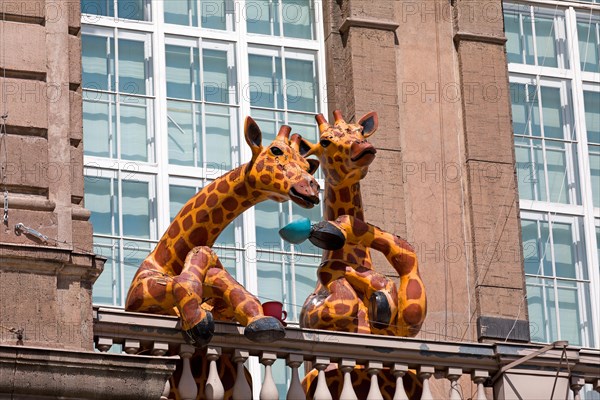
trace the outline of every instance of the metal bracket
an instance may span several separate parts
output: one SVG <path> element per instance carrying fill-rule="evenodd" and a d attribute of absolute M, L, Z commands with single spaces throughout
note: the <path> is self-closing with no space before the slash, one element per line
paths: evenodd
<path fill-rule="evenodd" d="M 23 223 L 19 223 L 15 225 L 15 233 L 18 237 L 22 234 L 34 236 L 45 244 L 47 244 L 49 239 L 47 236 L 33 229 L 26 226 Z"/>

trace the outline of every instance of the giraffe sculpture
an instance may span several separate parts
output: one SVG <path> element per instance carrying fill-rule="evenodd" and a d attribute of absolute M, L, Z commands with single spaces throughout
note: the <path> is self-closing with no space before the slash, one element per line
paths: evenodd
<path fill-rule="evenodd" d="M 316 289 L 306 300 L 303 306 L 300 319 L 301 326 L 318 329 L 399 336 L 416 336 L 426 315 L 426 300 L 424 287 L 418 272 L 417 258 L 410 244 L 398 237 L 384 232 L 365 222 L 359 181 L 367 175 L 369 166 L 375 158 L 376 150 L 367 140 L 378 128 L 377 114 L 373 112 L 366 114 L 355 124 L 349 124 L 344 120 L 340 111 L 334 111 L 335 124 L 331 126 L 321 114 L 316 117 L 321 134 L 317 145 L 302 139 L 299 150 L 304 156 L 317 155 L 321 161 L 325 177 L 325 220 L 336 221 L 323 227 L 337 226 L 346 239 L 343 247 L 324 251 L 321 265 L 318 270 L 318 281 Z M 400 293 L 391 280 L 373 270 L 369 248 L 382 252 L 400 276 Z M 358 394 L 367 396 L 369 379 L 365 369 L 356 368 L 352 373 L 352 381 Z M 335 396 L 341 392 L 343 377 L 338 368 L 329 368 L 326 373 L 328 384 Z M 381 390 L 387 399 L 394 395 L 395 378 L 385 370 L 380 373 Z M 411 399 L 420 397 L 420 386 L 414 374 L 404 380 L 405 388 Z M 311 371 L 304 383 L 310 398 L 314 388 L 315 371 Z M 326 249 L 332 240 L 324 240 L 321 247 Z"/>
<path fill-rule="evenodd" d="M 246 140 L 252 151 L 251 161 L 218 178 L 200 191 L 186 203 L 174 219 L 154 249 L 142 263 L 137 272 L 130 287 L 126 302 L 126 310 L 162 314 L 179 314 L 185 339 L 199 348 L 205 346 L 213 336 L 215 320 L 235 320 L 245 327 L 244 334 L 248 339 L 258 342 L 267 342 L 282 338 L 285 334 L 282 324 L 275 318 L 264 315 L 260 302 L 231 276 L 223 267 L 211 247 L 222 230 L 236 217 L 252 206 L 268 199 L 282 202 L 290 199 L 304 208 L 310 208 L 319 203 L 318 194 L 319 187 L 312 175 L 318 166 L 318 160 L 306 160 L 293 149 L 289 139 L 290 127 L 282 126 L 275 140 L 268 147 L 261 146 L 262 134 L 258 126 L 252 118 L 247 117 L 244 130 Z M 201 305 L 208 299 L 212 306 L 212 312 Z"/>

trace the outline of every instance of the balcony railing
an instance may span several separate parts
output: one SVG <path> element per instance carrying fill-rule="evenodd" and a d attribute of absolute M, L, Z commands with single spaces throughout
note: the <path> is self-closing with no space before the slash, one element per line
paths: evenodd
<path fill-rule="evenodd" d="M 350 372 L 356 366 L 364 366 L 371 378 L 368 399 L 383 399 L 376 374 L 384 368 L 390 368 L 396 378 L 396 391 L 393 399 L 407 399 L 401 381 L 408 370 L 414 370 L 423 384 L 421 400 L 440 398 L 439 390 L 445 391 L 444 398 L 458 400 L 466 387 L 473 399 L 502 399 L 507 397 L 497 383 L 494 390 L 486 387 L 501 380 L 505 374 L 547 374 L 547 383 L 560 398 L 565 398 L 566 390 L 572 390 L 575 399 L 579 399 L 579 392 L 585 383 L 591 383 L 595 389 L 600 392 L 600 351 L 570 347 L 550 350 L 528 360 L 525 358 L 543 347 L 531 344 L 447 342 L 312 330 L 288 327 L 285 338 L 273 343 L 259 344 L 248 341 L 242 334 L 242 328 L 236 324 L 217 322 L 215 335 L 205 353 L 211 367 L 204 392 L 208 399 L 221 399 L 224 391 L 216 366 L 221 355 L 228 355 L 240 371 L 248 358 L 255 357 L 266 367 L 260 393 L 260 399 L 305 399 L 305 394 L 301 386 L 298 369 L 303 362 L 310 362 L 319 372 L 314 399 L 332 399 L 324 378 L 324 370 L 332 363 L 337 363 L 344 375 L 343 398 L 354 398 Z M 181 377 L 176 384 L 182 399 L 196 399 L 198 388 L 191 373 L 190 360 L 196 349 L 186 344 L 179 329 L 178 319 L 173 317 L 133 313 L 107 308 L 94 308 L 94 332 L 96 347 L 99 351 L 107 351 L 115 344 L 121 345 L 124 352 L 130 354 L 150 354 L 159 357 L 175 354 L 182 358 Z M 291 372 L 291 383 L 286 393 L 279 393 L 272 376 L 272 365 L 278 359 L 283 359 Z M 234 388 L 234 398 L 248 399 L 250 389 L 242 374 L 238 373 Z M 519 359 L 526 360 L 517 367 L 505 371 L 500 369 Z M 168 381 L 162 399 L 166 399 L 169 389 Z M 434 380 L 436 394 L 432 394 L 431 384 Z M 515 379 L 509 386 L 519 385 Z M 560 379 L 563 389 L 555 383 Z"/>

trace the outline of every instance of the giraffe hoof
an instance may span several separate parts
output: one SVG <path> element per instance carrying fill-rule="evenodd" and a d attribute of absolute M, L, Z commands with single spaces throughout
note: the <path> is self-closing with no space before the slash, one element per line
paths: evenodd
<path fill-rule="evenodd" d="M 380 329 L 384 329 L 388 327 L 391 323 L 392 311 L 389 303 L 388 298 L 382 291 L 377 291 L 372 294 L 369 300 L 369 306 L 368 310 L 369 314 L 369 318 L 374 328 Z"/>
<path fill-rule="evenodd" d="M 212 339 L 215 328 L 214 321 L 211 313 L 207 311 L 206 313 L 206 317 L 193 327 L 191 329 L 183 331 L 183 336 L 187 343 L 199 348 L 205 347 Z"/>
<path fill-rule="evenodd" d="M 328 221 L 322 221 L 312 226 L 309 238 L 310 242 L 321 249 L 328 250 L 336 250 L 342 248 L 345 244 L 346 238 L 340 229 Z"/>
<path fill-rule="evenodd" d="M 280 321 L 273 317 L 266 316 L 255 321 L 249 324 L 245 327 L 244 334 L 245 337 L 254 342 L 263 343 L 268 343 L 276 341 L 285 337 L 285 329 Z"/>

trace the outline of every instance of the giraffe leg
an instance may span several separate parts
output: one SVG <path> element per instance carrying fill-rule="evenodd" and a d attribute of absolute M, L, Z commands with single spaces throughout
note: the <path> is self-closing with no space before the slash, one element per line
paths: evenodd
<path fill-rule="evenodd" d="M 248 339 L 257 342 L 272 342 L 280 339 L 285 336 L 285 331 L 283 326 L 280 321 L 273 317 L 265 316 L 263 312 L 262 306 L 257 298 L 250 293 L 229 274 L 217 259 L 217 264 L 212 268 L 208 270 L 204 282 L 204 292 L 208 296 L 217 298 L 221 300 L 233 311 L 233 315 L 236 320 L 245 327 L 244 334 Z"/>

